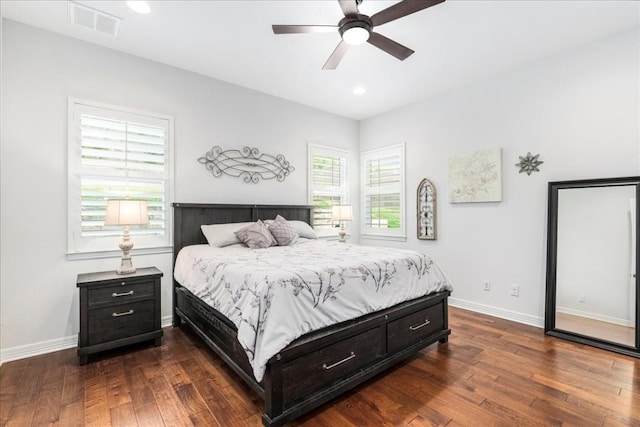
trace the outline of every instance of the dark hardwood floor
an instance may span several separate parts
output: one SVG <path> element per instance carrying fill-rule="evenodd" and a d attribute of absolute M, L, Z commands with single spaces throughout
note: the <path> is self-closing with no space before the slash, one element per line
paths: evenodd
<path fill-rule="evenodd" d="M 294 426 L 516 426 L 640 426 L 640 360 L 545 336 L 540 329 L 451 307 L 450 324 L 453 331 L 448 344 L 431 346 L 411 359 L 295 422 Z M 72 349 L 7 363 L 0 367 L 0 424 L 8 426 L 50 425 L 71 426 L 261 426 L 262 402 L 189 329 L 165 329 L 162 346 L 140 345 L 97 356 L 88 365 L 80 366 Z"/>

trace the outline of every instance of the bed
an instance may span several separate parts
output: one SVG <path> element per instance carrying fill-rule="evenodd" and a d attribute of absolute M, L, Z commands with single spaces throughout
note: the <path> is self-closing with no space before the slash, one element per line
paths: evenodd
<path fill-rule="evenodd" d="M 386 308 L 378 309 L 303 334 L 275 352 L 267 353 L 262 364 L 258 364 L 256 355 L 248 350 L 245 329 L 232 315 L 227 316 L 207 302 L 202 293 L 186 283 L 185 274 L 182 270 L 183 258 L 190 254 L 200 260 L 207 249 L 207 242 L 200 225 L 253 222 L 260 220 L 271 220 L 279 215 L 290 221 L 312 222 L 312 207 L 297 205 L 230 205 L 174 203 L 173 300 L 173 326 L 187 325 L 239 375 L 264 401 L 263 425 L 279 426 L 289 422 L 389 368 L 435 342 L 446 343 L 449 335 L 447 302 L 451 285 L 441 286 L 434 292 L 402 301 Z M 228 252 L 229 260 L 249 258 L 239 247 Z M 293 257 L 294 248 L 283 248 L 280 257 Z M 281 278 L 274 289 L 284 288 L 289 282 Z M 257 251 L 247 249 L 246 253 L 254 256 Z M 261 259 L 251 258 L 253 267 Z M 407 268 L 416 267 L 412 261 Z"/>

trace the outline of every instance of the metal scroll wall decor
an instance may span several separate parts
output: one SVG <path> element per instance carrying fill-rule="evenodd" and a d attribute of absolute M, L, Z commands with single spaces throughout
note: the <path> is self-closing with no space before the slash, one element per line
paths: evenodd
<path fill-rule="evenodd" d="M 240 177 L 247 183 L 257 183 L 262 180 L 276 179 L 281 182 L 296 169 L 281 154 L 275 155 L 263 154 L 256 148 L 245 147 L 240 150 L 235 149 L 223 151 L 221 147 L 217 146 L 213 146 L 204 156 L 198 158 L 198 162 L 204 164 L 207 169 L 210 170 L 214 177 L 220 177 L 224 174 L 229 176 Z"/>
<path fill-rule="evenodd" d="M 418 239 L 429 240 L 436 240 L 436 190 L 434 185 L 427 179 L 423 179 L 418 187 L 417 194 L 417 227 Z"/>

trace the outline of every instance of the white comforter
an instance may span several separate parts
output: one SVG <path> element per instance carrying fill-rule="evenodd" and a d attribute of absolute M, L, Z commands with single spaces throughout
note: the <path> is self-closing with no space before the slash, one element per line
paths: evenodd
<path fill-rule="evenodd" d="M 247 354 L 257 381 L 261 381 L 268 361 L 291 342 L 305 333 L 389 307 L 399 303 L 441 290 L 452 290 L 451 284 L 443 273 L 427 255 L 415 251 L 361 246 L 316 240 L 301 239 L 295 246 L 277 246 L 265 249 L 252 249 L 239 245 L 222 248 L 214 248 L 207 245 L 188 246 L 182 249 L 177 258 L 174 275 L 177 281 L 197 296 L 230 319 L 238 328 L 238 339 Z"/>

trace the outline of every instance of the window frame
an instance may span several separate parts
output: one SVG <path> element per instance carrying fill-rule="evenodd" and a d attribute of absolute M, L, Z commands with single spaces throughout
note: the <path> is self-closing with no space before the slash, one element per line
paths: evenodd
<path fill-rule="evenodd" d="M 348 205 L 350 202 L 350 154 L 349 150 L 318 144 L 308 143 L 308 204 L 313 205 L 314 196 L 318 191 L 331 196 L 341 196 L 341 205 Z M 323 153 L 340 158 L 344 158 L 346 163 L 344 176 L 345 180 L 344 187 L 325 187 L 321 186 L 320 189 L 314 188 L 313 175 L 313 159 L 315 153 Z M 331 229 L 323 228 L 318 229 L 314 227 L 315 232 L 319 237 L 338 238 L 338 233 L 339 225 L 333 220 Z M 348 236 L 350 233 L 350 223 L 348 220 L 345 224 L 345 228 Z"/>
<path fill-rule="evenodd" d="M 164 186 L 164 209 L 165 219 L 164 236 L 134 236 L 132 239 L 135 245 L 132 254 L 145 254 L 166 253 L 172 251 L 173 225 L 171 210 L 171 203 L 173 199 L 174 167 L 174 120 L 173 116 L 76 98 L 69 97 L 68 102 L 67 156 L 67 249 L 66 256 L 68 260 L 106 258 L 120 256 L 122 253 L 118 246 L 123 236 L 81 237 L 81 202 L 82 193 L 81 184 L 83 176 L 110 178 L 116 174 L 86 173 L 82 166 L 80 130 L 80 116 L 90 110 L 102 110 L 105 119 L 124 120 L 133 119 L 139 123 L 157 126 L 160 122 L 166 130 L 164 161 L 165 166 L 162 179 Z"/>
<path fill-rule="evenodd" d="M 360 234 L 362 238 L 372 239 L 402 241 L 406 241 L 406 174 L 405 147 L 405 143 L 401 143 L 368 150 L 361 151 L 361 172 L 360 221 L 361 227 Z M 399 194 L 400 207 L 400 227 L 397 229 L 384 229 L 380 228 L 366 227 L 366 212 L 367 196 L 373 194 L 395 194 Z M 387 187 L 384 192 L 379 190 L 374 191 L 368 184 L 367 169 L 367 161 L 378 158 L 388 157 L 390 155 L 398 155 L 400 159 L 400 182 L 396 185 Z"/>

